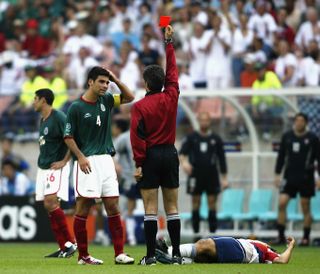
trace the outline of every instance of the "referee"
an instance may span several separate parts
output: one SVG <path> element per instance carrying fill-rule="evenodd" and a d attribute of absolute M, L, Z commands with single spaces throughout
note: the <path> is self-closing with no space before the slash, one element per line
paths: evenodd
<path fill-rule="evenodd" d="M 286 208 L 290 199 L 296 197 L 297 193 L 300 193 L 301 206 L 304 218 L 304 229 L 303 238 L 299 245 L 305 246 L 309 246 L 309 237 L 311 228 L 312 220 L 310 209 L 310 199 L 315 193 L 315 177 L 314 179 L 315 164 L 316 160 L 318 164 L 318 174 L 320 174 L 320 149 L 318 137 L 313 133 L 307 130 L 308 117 L 302 113 L 295 114 L 293 129 L 283 134 L 275 167 L 275 184 L 280 190 L 278 213 L 278 234 L 279 232 L 277 244 L 286 244 L 285 236 Z M 283 180 L 280 175 L 284 168 Z M 317 182 L 317 186 L 320 187 L 320 182 Z"/>
<path fill-rule="evenodd" d="M 189 177 L 188 179 L 187 192 L 192 195 L 192 224 L 194 233 L 199 233 L 200 216 L 199 211 L 201 200 L 201 193 L 206 192 L 208 198 L 209 216 L 208 220 L 210 232 L 215 232 L 217 227 L 216 208 L 217 197 L 221 189 L 218 168 L 218 164 L 220 168 L 222 189 L 228 188 L 227 175 L 227 165 L 223 146 L 223 142 L 221 138 L 210 130 L 211 123 L 211 119 L 208 112 L 202 112 L 198 114 L 198 119 L 200 126 L 200 131 L 192 133 L 186 137 L 182 144 L 180 155 L 181 164 L 183 169 Z"/>
<path fill-rule="evenodd" d="M 167 217 L 167 227 L 173 248 L 172 259 L 172 264 L 181 264 L 181 257 L 179 248 L 180 242 L 180 233 L 181 225 L 177 207 L 179 180 L 178 172 L 179 166 L 179 161 L 178 154 L 174 146 L 175 139 L 177 108 L 179 94 L 178 75 L 174 50 L 172 42 L 173 28 L 168 25 L 165 30 L 166 58 L 166 74 L 164 74 L 163 68 L 157 65 L 151 65 L 146 67 L 143 73 L 143 77 L 147 93 L 145 97 L 133 105 L 131 112 L 131 122 L 130 135 L 136 168 L 135 175 L 142 197 L 145 211 L 144 222 L 144 227 L 147 250 L 147 254 L 140 261 L 140 265 L 156 265 L 155 250 L 157 227 L 158 201 L 158 188 L 161 187 L 163 196 L 164 207 Z"/>

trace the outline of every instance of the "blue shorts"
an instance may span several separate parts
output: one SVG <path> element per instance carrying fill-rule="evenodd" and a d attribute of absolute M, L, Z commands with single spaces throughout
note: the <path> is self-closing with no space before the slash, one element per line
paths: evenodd
<path fill-rule="evenodd" d="M 234 238 L 230 237 L 209 237 L 214 240 L 216 248 L 217 256 L 217 262 L 220 263 L 243 263 L 245 258 L 245 251 L 240 242 Z"/>

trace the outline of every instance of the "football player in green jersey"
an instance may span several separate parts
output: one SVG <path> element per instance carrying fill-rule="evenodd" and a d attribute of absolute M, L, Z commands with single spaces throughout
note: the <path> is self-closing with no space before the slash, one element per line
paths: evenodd
<path fill-rule="evenodd" d="M 112 238 L 115 254 L 115 263 L 120 264 L 133 264 L 135 260 L 123 252 L 124 243 L 123 234 L 123 229 L 120 217 L 119 205 L 119 186 L 114 164 L 112 157 L 115 152 L 112 141 L 111 134 L 111 109 L 115 106 L 133 101 L 134 95 L 112 72 L 101 67 L 93 67 L 88 73 L 87 82 L 88 88 L 84 95 L 73 103 L 68 110 L 66 127 L 65 128 L 65 141 L 75 158 L 74 172 L 76 203 L 76 208 L 74 225 L 74 229 L 79 251 L 78 264 L 103 264 L 102 260 L 96 259 L 89 255 L 88 250 L 86 224 L 87 216 L 95 198 L 101 198 L 108 215 L 108 223 Z M 122 94 L 113 95 L 107 91 L 109 84 L 116 85 Z"/>
<path fill-rule="evenodd" d="M 69 177 L 70 169 L 69 165 L 70 153 L 64 142 L 64 130 L 66 118 L 64 113 L 52 108 L 52 104 L 54 100 L 54 95 L 52 90 L 45 88 L 36 91 L 33 104 L 35 111 L 40 112 L 41 118 L 39 132 L 39 139 L 40 153 L 38 159 L 38 168 L 36 184 L 36 201 L 43 201 L 45 209 L 48 211 L 52 230 L 59 245 L 59 250 L 45 257 L 57 257 L 61 258 L 73 256 L 77 248 L 69 232 L 64 213 L 60 207 L 58 197 L 66 201 L 68 200 Z"/>

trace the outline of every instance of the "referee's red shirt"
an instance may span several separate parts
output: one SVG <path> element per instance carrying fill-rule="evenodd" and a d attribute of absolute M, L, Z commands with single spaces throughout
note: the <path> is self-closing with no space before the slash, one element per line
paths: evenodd
<path fill-rule="evenodd" d="M 178 75 L 174 50 L 172 43 L 166 44 L 166 74 L 164 88 L 163 92 L 148 92 L 145 97 L 134 104 L 131 111 L 131 122 L 130 135 L 134 158 L 137 167 L 141 167 L 146 157 L 146 149 L 161 144 L 175 144 L 177 107 L 179 94 Z"/>

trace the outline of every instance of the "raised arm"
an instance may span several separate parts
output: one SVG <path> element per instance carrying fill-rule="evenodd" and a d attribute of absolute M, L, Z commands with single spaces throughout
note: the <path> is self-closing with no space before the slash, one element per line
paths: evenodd
<path fill-rule="evenodd" d="M 121 93 L 120 98 L 121 96 L 120 104 L 124 104 L 132 102 L 134 99 L 135 98 L 133 92 L 122 82 L 118 79 L 112 71 L 108 70 L 108 71 L 110 75 L 109 77 L 110 81 L 114 82 L 118 87 L 119 88 Z"/>
<path fill-rule="evenodd" d="M 165 86 L 165 92 L 168 91 L 174 91 L 178 93 L 179 93 L 178 76 L 178 72 L 173 44 L 172 43 L 172 37 L 174 32 L 173 28 L 170 25 L 166 27 L 165 32 L 166 53 L 166 74 L 164 88 Z"/>

